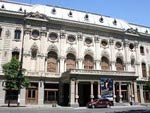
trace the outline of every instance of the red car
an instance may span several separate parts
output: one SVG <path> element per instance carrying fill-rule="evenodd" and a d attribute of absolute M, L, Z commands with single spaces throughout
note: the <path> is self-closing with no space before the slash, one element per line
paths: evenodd
<path fill-rule="evenodd" d="M 90 101 L 87 105 L 88 108 L 92 108 L 105 107 L 110 108 L 108 107 L 112 106 L 112 102 L 107 99 L 103 98 L 105 99 L 96 99 L 91 102 Z"/>

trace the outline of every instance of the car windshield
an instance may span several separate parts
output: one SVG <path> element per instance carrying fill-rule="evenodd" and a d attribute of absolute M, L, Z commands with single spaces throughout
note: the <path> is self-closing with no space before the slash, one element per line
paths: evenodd
<path fill-rule="evenodd" d="M 95 102 L 96 102 L 100 99 L 96 99 L 94 100 L 92 101 Z"/>

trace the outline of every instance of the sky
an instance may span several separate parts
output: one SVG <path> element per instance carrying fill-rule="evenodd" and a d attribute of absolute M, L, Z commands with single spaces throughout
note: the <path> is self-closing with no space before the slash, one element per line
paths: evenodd
<path fill-rule="evenodd" d="M 66 8 L 70 8 L 72 9 L 84 11 L 98 14 L 108 16 L 115 18 L 122 19 L 130 23 L 132 23 L 145 26 L 150 27 L 150 0 L 10 0 L 13 1 L 27 3 L 32 4 L 36 4 L 51 5 L 58 6 Z"/>

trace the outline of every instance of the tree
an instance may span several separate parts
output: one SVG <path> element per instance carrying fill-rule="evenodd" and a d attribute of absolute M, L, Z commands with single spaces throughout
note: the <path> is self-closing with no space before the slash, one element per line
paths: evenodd
<path fill-rule="evenodd" d="M 29 84 L 28 80 L 26 79 L 22 72 L 22 69 L 20 68 L 20 64 L 18 60 L 16 58 L 12 58 L 11 61 L 3 65 L 3 69 L 5 81 L 4 80 L 3 86 L 5 87 L 5 91 L 6 89 L 9 93 L 7 94 L 9 94 L 8 99 L 8 108 L 10 105 L 10 95 L 13 90 L 17 90 L 18 92 L 18 101 L 20 97 L 19 98 L 20 94 L 20 89 L 21 89 L 28 86 Z M 19 103 L 20 105 L 20 102 Z"/>

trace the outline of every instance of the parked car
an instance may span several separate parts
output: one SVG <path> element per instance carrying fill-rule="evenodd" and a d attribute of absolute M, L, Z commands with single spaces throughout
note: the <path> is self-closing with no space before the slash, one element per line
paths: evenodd
<path fill-rule="evenodd" d="M 111 100 L 110 102 L 108 99 L 102 98 L 100 99 L 96 99 L 91 102 L 88 102 L 87 107 L 90 108 L 100 108 L 105 107 L 110 108 L 108 107 L 112 106 Z"/>
<path fill-rule="evenodd" d="M 101 99 L 102 98 L 103 98 L 107 99 L 112 102 L 113 102 L 113 95 L 112 94 L 108 94 L 106 95 L 102 95 Z"/>

